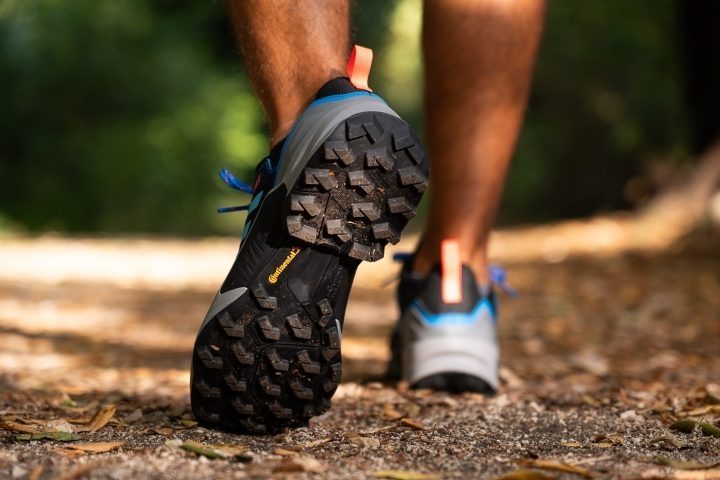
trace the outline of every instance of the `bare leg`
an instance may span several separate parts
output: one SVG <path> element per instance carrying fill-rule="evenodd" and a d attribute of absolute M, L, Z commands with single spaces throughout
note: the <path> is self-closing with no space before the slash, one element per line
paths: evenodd
<path fill-rule="evenodd" d="M 425 63 L 425 101 L 427 124 L 427 140 L 431 163 L 431 194 L 428 225 L 415 259 L 414 268 L 420 272 L 426 272 L 439 261 L 440 243 L 445 238 L 459 239 L 462 261 L 471 266 L 480 282 L 487 282 L 487 244 L 511 156 L 513 152 L 524 112 L 543 21 L 545 4 L 543 0 L 426 0 L 424 10 L 423 44 Z"/>
<path fill-rule="evenodd" d="M 286 136 L 298 116 L 311 101 L 318 90 L 327 80 L 344 75 L 349 45 L 349 0 L 228 0 L 228 5 L 240 48 L 245 60 L 250 77 L 270 124 L 271 146 Z"/>

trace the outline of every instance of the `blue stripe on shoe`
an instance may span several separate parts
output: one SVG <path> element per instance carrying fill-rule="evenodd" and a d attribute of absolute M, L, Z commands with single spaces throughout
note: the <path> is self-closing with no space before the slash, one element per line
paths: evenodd
<path fill-rule="evenodd" d="M 433 314 L 426 311 L 416 299 L 412 302 L 410 308 L 416 311 L 419 317 L 432 326 L 455 325 L 466 325 L 474 323 L 481 313 L 483 309 L 487 309 L 494 323 L 496 321 L 496 317 L 494 308 L 492 302 L 487 298 L 482 298 L 471 311 L 466 313 L 458 312 L 452 312 Z"/>
<path fill-rule="evenodd" d="M 257 208 L 260 203 L 261 200 L 264 192 L 261 190 L 253 197 L 250 204 L 249 204 L 247 212 L 248 216 Z"/>

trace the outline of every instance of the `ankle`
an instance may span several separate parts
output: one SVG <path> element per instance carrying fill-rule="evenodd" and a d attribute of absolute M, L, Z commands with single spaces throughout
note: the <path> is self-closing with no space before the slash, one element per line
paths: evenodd
<path fill-rule="evenodd" d="M 486 245 L 477 246 L 470 243 L 466 243 L 460 242 L 460 257 L 463 264 L 467 266 L 473 271 L 476 280 L 479 285 L 490 285 L 489 268 Z M 430 272 L 430 270 L 441 262 L 441 249 L 439 244 L 422 241 L 412 259 L 412 270 L 417 273 L 424 275 Z"/>

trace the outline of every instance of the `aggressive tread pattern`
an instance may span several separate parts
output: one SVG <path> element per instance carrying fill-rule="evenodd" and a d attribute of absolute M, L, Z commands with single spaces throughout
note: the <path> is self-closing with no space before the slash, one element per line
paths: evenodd
<path fill-rule="evenodd" d="M 322 246 L 360 260 L 375 261 L 383 257 L 384 247 L 387 243 L 398 243 L 401 232 L 409 220 L 414 217 L 417 205 L 428 184 L 428 172 L 424 149 L 417 138 L 404 121 L 391 115 L 375 112 L 365 112 L 349 118 L 331 134 L 317 153 L 312 156 L 291 192 L 285 221 L 288 233 L 296 239 L 306 243 Z"/>
<path fill-rule="evenodd" d="M 374 261 L 383 257 L 385 244 L 397 242 L 404 227 L 413 216 L 427 183 L 428 173 L 424 149 L 405 122 L 391 115 L 370 112 L 356 115 L 340 123 L 308 161 L 296 182 L 284 195 L 284 207 L 278 202 L 274 215 L 283 214 L 286 250 L 280 250 L 249 280 L 247 292 L 204 324 L 197 338 L 193 355 L 193 377 L 191 381 L 191 398 L 194 413 L 201 422 L 211 426 L 257 434 L 275 433 L 289 427 L 306 425 L 308 419 L 330 409 L 330 400 L 342 379 L 341 348 L 343 305 L 336 305 L 339 287 L 339 263 L 357 268 L 358 260 Z M 303 260 L 286 263 L 290 246 L 297 246 L 298 242 L 312 245 L 313 260 L 299 267 Z M 333 265 L 321 268 L 317 255 L 332 259 Z M 307 275 L 294 277 L 293 267 Z M 275 280 L 267 283 L 263 280 L 273 273 Z M 308 287 L 306 277 L 314 276 Z"/>

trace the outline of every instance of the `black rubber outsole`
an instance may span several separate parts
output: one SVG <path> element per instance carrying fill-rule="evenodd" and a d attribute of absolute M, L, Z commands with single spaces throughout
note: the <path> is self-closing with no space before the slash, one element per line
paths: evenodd
<path fill-rule="evenodd" d="M 387 114 L 367 112 L 351 117 L 335 130 L 325 142 L 321 151 L 312 157 L 289 196 L 289 211 L 286 219 L 287 229 L 291 236 L 306 243 L 328 247 L 334 251 L 360 260 L 373 261 L 382 259 L 386 243 L 398 243 L 401 232 L 409 220 L 415 216 L 417 205 L 428 184 L 428 170 L 424 148 L 403 120 Z"/>
<path fill-rule="evenodd" d="M 191 400 L 194 413 L 203 425 L 252 434 L 268 434 L 307 424 L 308 419 L 326 411 L 342 377 L 340 346 L 345 306 L 355 269 L 361 260 L 375 261 L 382 258 L 385 244 L 399 241 L 401 231 L 412 217 L 427 185 L 428 169 L 424 148 L 405 122 L 391 115 L 369 112 L 356 115 L 339 124 L 309 161 L 288 194 L 281 210 L 287 238 L 264 266 L 259 269 L 246 293 L 211 319 L 199 333 L 194 349 Z M 271 275 L 294 253 L 279 275 Z"/>

